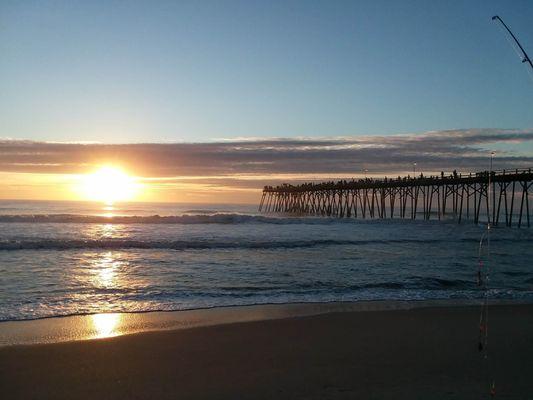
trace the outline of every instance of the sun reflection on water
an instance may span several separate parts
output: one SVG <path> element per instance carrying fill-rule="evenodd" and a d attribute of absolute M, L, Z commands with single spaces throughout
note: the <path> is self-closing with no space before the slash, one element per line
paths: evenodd
<path fill-rule="evenodd" d="M 120 249 L 120 241 L 128 238 L 130 234 L 127 226 L 112 223 L 100 224 L 88 224 L 79 236 L 104 244 L 103 248 L 88 249 L 75 257 L 76 266 L 75 271 L 70 277 L 75 287 L 71 294 L 72 298 L 78 305 L 79 312 L 96 313 L 88 319 L 91 337 L 99 338 L 119 335 L 123 333 L 121 317 L 118 311 L 134 309 L 135 301 L 131 299 L 146 286 L 143 277 L 138 275 L 138 266 L 136 262 L 136 255 L 130 251 Z M 113 248 L 115 243 L 119 244 L 117 249 Z M 108 245 L 112 249 L 105 249 Z"/>
<path fill-rule="evenodd" d="M 113 252 L 110 251 L 102 255 L 102 257 L 95 262 L 94 267 L 95 273 L 94 278 L 96 286 L 102 287 L 109 288 L 116 286 L 117 272 L 121 265 L 121 261 L 117 260 L 114 256 Z"/>
<path fill-rule="evenodd" d="M 104 236 L 111 236 L 117 232 L 118 230 L 117 226 L 113 224 L 109 223 L 107 224 L 103 224 L 101 227 L 101 234 Z"/>
<path fill-rule="evenodd" d="M 98 314 L 92 315 L 92 321 L 93 327 L 96 333 L 95 338 L 104 338 L 116 336 L 120 333 L 118 329 L 122 316 L 116 313 L 109 313 L 107 314 Z"/>
<path fill-rule="evenodd" d="M 90 239 L 95 240 L 99 240 L 119 238 L 123 238 L 127 236 L 127 228 L 123 225 L 117 225 L 111 221 L 108 223 L 90 224 L 85 228 L 83 232 L 84 236 Z"/>

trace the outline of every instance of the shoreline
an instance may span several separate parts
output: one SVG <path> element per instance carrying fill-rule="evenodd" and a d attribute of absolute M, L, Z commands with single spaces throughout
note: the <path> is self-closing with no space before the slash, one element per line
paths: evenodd
<path fill-rule="evenodd" d="M 207 313 L 212 324 L 201 326 L 204 320 L 188 318 L 191 325 L 166 329 L 99 339 L 0 347 L 0 384 L 2 396 L 12 399 L 122 399 L 126 398 L 147 399 L 228 399 L 243 398 L 266 399 L 345 399 L 364 398 L 387 399 L 458 399 L 489 398 L 490 385 L 495 381 L 497 396 L 512 399 L 528 398 L 533 392 L 533 382 L 530 378 L 533 371 L 533 304 L 499 304 L 491 307 L 488 360 L 477 349 L 478 339 L 479 309 L 477 305 L 453 304 L 411 304 L 369 304 L 352 309 L 344 304 L 315 309 L 313 315 L 302 316 L 301 305 L 251 307 L 217 315 L 221 323 L 213 325 L 213 317 L 222 310 Z M 250 310 L 254 311 L 256 320 L 243 321 L 243 314 L 252 317 Z M 241 316 L 241 321 L 229 320 L 237 315 Z"/>
<path fill-rule="evenodd" d="M 443 299 L 441 300 L 393 300 L 310 302 L 288 303 L 273 303 L 223 306 L 178 310 L 167 310 L 99 313 L 46 317 L 33 319 L 0 321 L 0 347 L 25 345 L 48 344 L 76 341 L 83 341 L 160 331 L 170 331 L 212 326 L 313 316 L 336 313 L 398 311 L 424 308 L 473 307 L 480 305 L 480 299 Z M 530 301 L 509 299 L 490 300 L 490 306 L 509 305 L 533 305 Z"/>

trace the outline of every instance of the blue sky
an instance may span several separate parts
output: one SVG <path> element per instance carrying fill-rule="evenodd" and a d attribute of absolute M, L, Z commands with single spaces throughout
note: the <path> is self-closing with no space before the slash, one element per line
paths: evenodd
<path fill-rule="evenodd" d="M 199 142 L 238 137 L 313 137 L 397 134 L 465 128 L 533 128 L 533 81 L 490 16 L 498 13 L 512 28 L 532 56 L 533 50 L 533 2 L 529 1 L 308 1 L 180 1 L 88 1 L 1 1 L 0 10 L 0 137 L 41 141 L 160 142 L 176 141 Z"/>

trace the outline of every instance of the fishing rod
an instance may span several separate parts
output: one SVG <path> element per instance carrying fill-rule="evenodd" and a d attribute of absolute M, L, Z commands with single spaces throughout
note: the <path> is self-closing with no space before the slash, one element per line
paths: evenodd
<path fill-rule="evenodd" d="M 480 313 L 478 350 L 484 353 L 484 357 L 486 361 L 490 361 L 488 351 L 488 328 L 489 306 L 489 297 L 490 291 L 489 284 L 491 265 L 491 255 L 490 244 L 491 222 L 490 216 L 491 210 L 491 180 L 493 172 L 493 157 L 495 153 L 491 151 L 490 158 L 490 164 L 486 196 L 487 196 L 487 227 L 486 231 L 482 236 L 479 244 L 478 257 L 478 273 L 477 284 L 482 287 L 484 293 L 484 297 Z M 528 72 L 533 72 L 533 63 L 515 35 L 499 16 L 495 15 L 492 20 L 500 23 L 514 41 L 520 51 L 519 53 L 514 45 L 510 42 L 511 45 L 523 62 L 529 64 L 531 71 Z M 496 387 L 494 377 L 494 372 L 490 365 L 487 366 L 488 377 L 491 381 L 489 394 L 493 398 L 496 394 Z M 487 265 L 483 269 L 482 252 L 484 238 L 486 241 L 486 257 Z M 495 206 L 493 199 L 492 212 Z"/>
<path fill-rule="evenodd" d="M 510 29 L 501 18 L 497 15 L 496 15 L 492 17 L 493 22 L 494 21 L 499 21 L 510 35 L 522 53 L 522 55 L 518 55 L 522 57 L 522 63 L 528 63 L 532 70 L 533 72 L 533 64 L 531 60 L 526 52 L 516 37 Z"/>

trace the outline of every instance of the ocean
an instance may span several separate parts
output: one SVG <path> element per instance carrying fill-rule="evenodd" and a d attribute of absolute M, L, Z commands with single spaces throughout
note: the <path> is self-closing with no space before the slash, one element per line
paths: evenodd
<path fill-rule="evenodd" d="M 384 300 L 475 299 L 484 295 L 476 283 L 480 240 L 486 231 L 486 226 L 451 221 L 338 219 L 259 214 L 255 205 L 214 205 L 126 203 L 110 207 L 97 203 L 75 202 L 0 201 L 0 320 L 21 320 L 60 316 L 112 312 L 129 312 L 196 309 L 223 306 L 279 303 Z M 485 268 L 490 267 L 490 298 L 533 301 L 533 229 L 497 227 L 491 230 L 490 259 L 486 240 L 482 240 L 481 255 Z"/>

